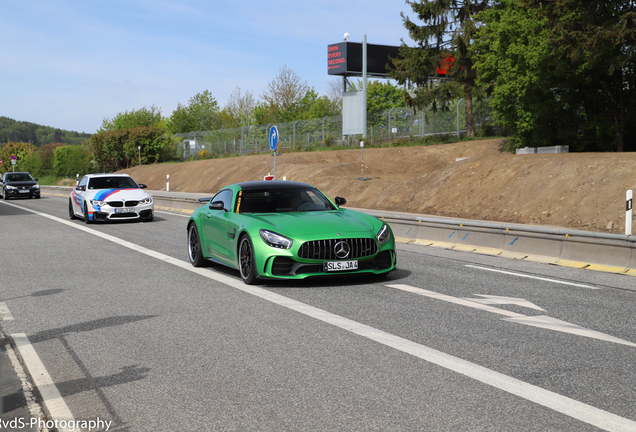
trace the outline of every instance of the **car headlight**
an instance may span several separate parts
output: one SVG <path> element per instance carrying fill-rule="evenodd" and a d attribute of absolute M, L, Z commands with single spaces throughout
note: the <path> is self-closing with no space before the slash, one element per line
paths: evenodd
<path fill-rule="evenodd" d="M 8 189 L 12 190 L 13 189 L 17 189 L 17 187 L 9 185 L 6 185 L 5 188 Z"/>
<path fill-rule="evenodd" d="M 272 247 L 284 249 L 290 249 L 293 243 L 291 239 L 271 231 L 261 229 L 259 232 L 261 237 L 266 244 Z"/>
<path fill-rule="evenodd" d="M 102 207 L 107 205 L 106 202 L 101 201 L 97 200 L 92 200 L 91 198 L 90 202 L 92 206 L 93 205 L 95 207 L 97 206 Z"/>
<path fill-rule="evenodd" d="M 40 187 L 40 185 L 38 184 L 36 184 L 31 187 L 34 189 L 39 189 Z"/>
<path fill-rule="evenodd" d="M 384 224 L 376 236 L 377 239 L 380 245 L 386 243 L 390 238 L 390 232 L 388 224 Z"/>
<path fill-rule="evenodd" d="M 139 204 L 151 204 L 153 201 L 152 197 L 147 197 L 140 201 L 139 200 Z"/>

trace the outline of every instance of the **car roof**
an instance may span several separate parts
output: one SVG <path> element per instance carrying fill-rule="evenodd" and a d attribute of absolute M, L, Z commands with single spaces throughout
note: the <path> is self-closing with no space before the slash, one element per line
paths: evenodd
<path fill-rule="evenodd" d="M 131 177 L 127 174 L 121 173 L 100 173 L 96 174 L 88 174 L 84 177 L 94 178 L 99 177 Z"/>
<path fill-rule="evenodd" d="M 243 190 L 262 189 L 293 188 L 305 188 L 309 187 L 314 189 L 315 187 L 306 183 L 289 181 L 272 181 L 258 181 L 238 183 L 237 185 Z"/>

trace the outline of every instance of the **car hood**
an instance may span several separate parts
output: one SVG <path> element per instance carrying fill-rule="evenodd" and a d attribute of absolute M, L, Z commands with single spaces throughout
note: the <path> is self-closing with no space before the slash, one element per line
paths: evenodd
<path fill-rule="evenodd" d="M 135 200 L 141 200 L 148 197 L 149 194 L 138 188 L 130 189 L 107 189 L 91 190 L 87 191 L 86 198 L 89 199 L 93 199 L 101 201 L 112 201 Z"/>
<path fill-rule="evenodd" d="M 347 235 L 355 233 L 374 234 L 380 228 L 381 223 L 378 219 L 368 215 L 354 211 L 342 210 L 330 211 L 292 212 L 288 213 L 270 214 L 259 214 L 251 215 L 252 218 L 262 221 L 271 226 L 269 228 L 280 234 L 292 237 L 301 235 L 324 234 L 330 236 L 340 233 Z"/>
<path fill-rule="evenodd" d="M 35 181 L 9 181 L 4 183 L 5 185 L 16 186 L 31 186 L 39 184 Z"/>

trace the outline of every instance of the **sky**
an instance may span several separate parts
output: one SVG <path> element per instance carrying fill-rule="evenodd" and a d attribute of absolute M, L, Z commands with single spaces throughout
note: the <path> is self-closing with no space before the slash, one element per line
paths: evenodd
<path fill-rule="evenodd" d="M 152 106 L 159 108 L 163 116 L 169 117 L 179 104 L 186 105 L 191 97 L 206 90 L 210 91 L 221 107 L 225 106 L 230 95 L 238 87 L 243 94 L 248 91 L 258 100 L 283 67 L 290 69 L 320 94 L 329 94 L 329 82 L 339 79 L 327 74 L 327 45 L 342 42 L 345 31 L 350 34 L 349 42 L 361 42 L 366 34 L 368 44 L 401 45 L 401 39 L 413 46 L 400 14 L 412 12 L 403 0 L 272 0 L 268 1 L 134 0 L 0 0 L 0 116 L 71 131 L 94 133 L 101 127 L 104 119 L 113 119 L 117 114 Z"/>

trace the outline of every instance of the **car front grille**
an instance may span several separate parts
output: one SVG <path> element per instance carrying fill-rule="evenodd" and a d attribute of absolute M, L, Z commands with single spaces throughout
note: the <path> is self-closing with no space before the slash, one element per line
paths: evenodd
<path fill-rule="evenodd" d="M 300 258 L 308 259 L 327 260 L 337 260 L 341 259 L 346 260 L 361 258 L 375 254 L 377 250 L 377 246 L 375 240 L 371 238 L 351 238 L 347 239 L 338 239 L 320 240 L 305 242 L 300 246 L 298 254 Z M 335 251 L 336 247 L 341 241 L 348 245 L 350 251 L 347 256 L 337 257 Z"/>
<path fill-rule="evenodd" d="M 140 201 L 128 201 L 124 202 L 118 201 L 109 201 L 108 204 L 109 206 L 119 208 L 126 206 L 124 207 L 134 207 L 138 205 Z"/>

